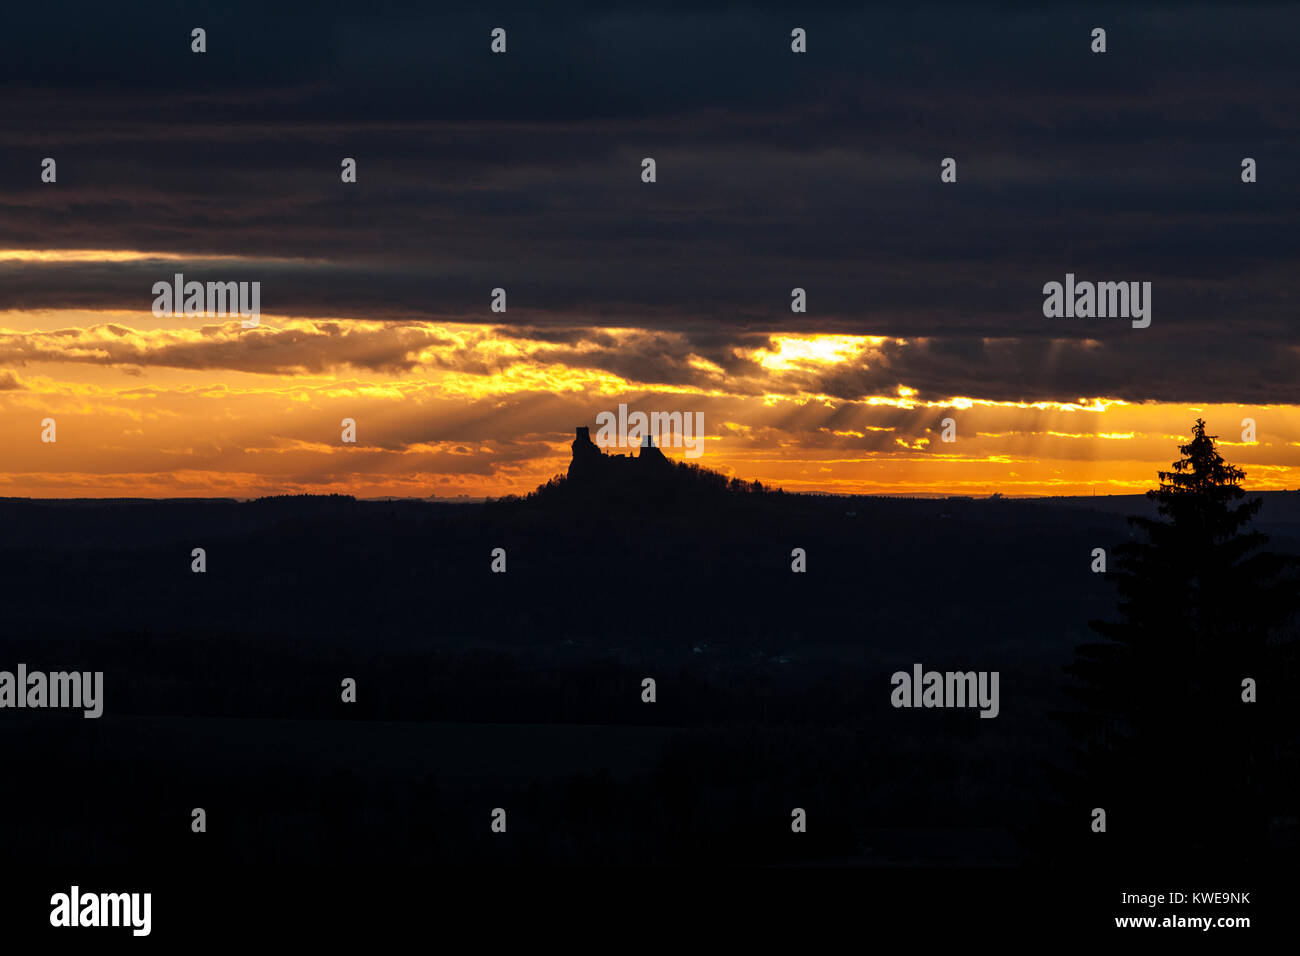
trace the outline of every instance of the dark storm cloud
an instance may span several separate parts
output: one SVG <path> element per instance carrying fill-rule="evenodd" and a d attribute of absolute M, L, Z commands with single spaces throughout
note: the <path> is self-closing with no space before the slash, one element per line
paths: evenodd
<path fill-rule="evenodd" d="M 817 387 L 847 397 L 901 384 L 936 393 L 1022 399 L 1102 394 L 1176 401 L 1294 401 L 1297 274 L 1297 10 L 1279 5 L 1172 7 L 968 4 L 881 10 L 849 5 L 576 4 L 437 7 L 379 16 L 349 3 L 265 9 L 252 3 L 204 9 L 68 7 L 51 30 L 51 7 L 21 7 L 0 39 L 7 136 L 0 152 L 0 248 L 130 249 L 252 258 L 240 263 L 0 264 L 0 308 L 149 308 L 151 284 L 178 271 L 198 280 L 262 280 L 264 312 L 345 318 L 434 319 L 526 325 L 564 351 L 576 322 L 680 331 L 694 353 L 741 377 L 749 363 L 735 354 L 770 331 L 849 332 L 908 338 L 886 365 L 841 368 Z M 1123 321 L 1043 319 L 1041 286 L 1071 271 L 1083 279 L 1152 281 L 1153 326 L 1133 331 Z M 563 360 L 673 385 L 698 380 L 701 374 L 655 338 L 613 357 L 575 351 Z M 1247 154 L 1259 160 L 1260 182 L 1241 184 L 1238 165 Z M 491 27 L 509 29 L 509 54 L 487 52 Z M 789 53 L 789 29 L 809 30 L 809 54 Z M 1109 53 L 1088 53 L 1089 30 L 1107 27 Z M 41 157 L 59 160 L 58 185 L 39 183 Z M 958 183 L 939 184 L 939 159 L 957 157 Z M 339 183 L 341 157 L 358 158 L 359 183 Z M 209 53 L 189 53 L 190 28 L 207 28 Z M 508 289 L 509 313 L 489 313 L 490 289 Z M 789 312 L 792 287 L 808 289 L 809 313 Z M 658 183 L 639 182 L 641 157 L 657 158 Z"/>

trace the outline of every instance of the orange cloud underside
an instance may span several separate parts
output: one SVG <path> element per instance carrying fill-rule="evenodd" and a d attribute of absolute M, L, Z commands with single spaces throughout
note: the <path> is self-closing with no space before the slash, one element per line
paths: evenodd
<path fill-rule="evenodd" d="M 1224 455 L 1247 470 L 1247 485 L 1257 489 L 1300 487 L 1300 406 L 1124 404 L 1101 396 L 1032 403 L 979 401 L 959 395 L 921 398 L 904 381 L 886 393 L 849 400 L 820 393 L 818 373 L 840 366 L 877 362 L 884 338 L 864 336 L 773 335 L 769 347 L 737 354 L 742 363 L 727 374 L 716 362 L 683 350 L 672 382 L 641 380 L 611 357 L 630 349 L 680 345 L 671 334 L 632 329 L 594 329 L 563 344 L 473 324 L 302 319 L 265 316 L 255 331 L 221 318 L 161 319 L 135 312 L 0 312 L 0 496 L 223 496 L 339 492 L 367 496 L 489 496 L 525 492 L 566 468 L 573 428 L 626 401 L 630 409 L 704 412 L 706 439 L 700 465 L 796 491 L 886 494 L 1131 494 L 1151 487 L 1198 415 L 1225 441 Z M 1242 418 L 1254 418 L 1259 440 L 1242 442 Z M 356 444 L 340 440 L 344 418 L 356 420 Z M 41 442 L 42 420 L 55 419 L 57 442 Z M 941 421 L 956 420 L 957 441 L 941 441 Z"/>

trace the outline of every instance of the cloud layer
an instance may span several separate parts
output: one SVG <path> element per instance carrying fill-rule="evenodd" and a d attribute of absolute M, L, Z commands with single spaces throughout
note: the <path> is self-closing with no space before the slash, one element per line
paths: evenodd
<path fill-rule="evenodd" d="M 0 311 L 0 402 L 93 407 L 110 418 L 143 414 L 142 387 L 165 415 L 200 415 L 200 433 L 232 414 L 206 402 L 221 393 L 261 428 L 307 401 L 322 422 L 336 418 L 335 393 L 397 395 L 440 417 L 432 433 L 368 430 L 394 472 L 431 441 L 420 462 L 422 481 L 528 482 L 562 460 L 567 431 L 621 395 L 706 409 L 728 469 L 803 483 L 799 462 L 833 454 L 827 489 L 869 480 L 845 464 L 859 453 L 927 456 L 907 480 L 919 487 L 956 478 L 920 441 L 954 399 L 981 401 L 989 433 L 1034 435 L 1050 455 L 1056 434 L 1180 434 L 1192 407 L 1288 407 L 1296 403 L 1300 65 L 1292 50 L 1300 13 L 1287 5 L 931 5 L 887 12 L 845 3 L 781 4 L 507 5 L 373 17 L 331 1 L 271 12 L 249 2 L 186 14 L 157 3 L 120 11 L 70 5 L 52 31 L 49 7 L 15 9 L 0 42 L 7 139 L 0 153 Z M 151 286 L 177 272 L 201 281 L 261 281 L 265 328 L 150 318 Z M 1152 282 L 1152 326 L 1137 330 L 1121 319 L 1045 319 L 1042 286 L 1070 272 L 1083 279 Z M 228 441 L 296 466 L 274 480 L 312 484 L 336 472 L 310 458 L 315 424 L 282 446 L 234 429 L 202 470 L 240 485 L 273 480 Z M 1046 420 L 1068 405 L 1109 407 L 1097 428 Z M 1109 422 L 1131 406 L 1168 409 L 1149 421 Z M 507 28 L 508 54 L 489 53 L 489 32 Z M 808 54 L 790 53 L 792 27 L 808 30 Z M 208 30 L 208 53 L 190 53 L 190 29 Z M 1089 52 L 1090 31 L 1108 29 L 1108 53 Z M 341 158 L 357 159 L 358 183 L 340 182 Z M 939 182 L 942 158 L 957 159 L 957 183 Z M 40 182 L 42 158 L 57 159 L 58 183 Z M 1258 183 L 1240 181 L 1242 157 L 1258 161 Z M 489 310 L 492 289 L 507 290 L 507 313 Z M 641 182 L 642 158 L 656 159 L 658 182 Z M 793 288 L 807 290 L 807 313 L 790 311 Z M 1118 438 L 1087 441 L 1099 461 Z M 909 474 L 899 458 L 890 488 Z M 1284 455 L 1259 465 L 1290 468 Z"/>

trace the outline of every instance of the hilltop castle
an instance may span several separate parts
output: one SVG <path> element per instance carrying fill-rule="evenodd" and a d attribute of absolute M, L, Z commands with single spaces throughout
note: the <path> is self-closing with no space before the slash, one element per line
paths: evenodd
<path fill-rule="evenodd" d="M 592 440 L 587 426 L 578 426 L 572 446 L 572 459 L 568 472 L 569 479 L 578 481 L 626 478 L 652 474 L 660 470 L 667 470 L 672 463 L 654 443 L 649 435 L 644 436 L 638 456 L 605 454 Z"/>

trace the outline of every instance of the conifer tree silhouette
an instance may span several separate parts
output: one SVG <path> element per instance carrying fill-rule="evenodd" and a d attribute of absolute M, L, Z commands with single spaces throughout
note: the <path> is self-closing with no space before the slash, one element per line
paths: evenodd
<path fill-rule="evenodd" d="M 1105 642 L 1080 645 L 1067 671 L 1075 680 L 1067 690 L 1083 711 L 1061 716 L 1073 735 L 1075 766 L 1064 774 L 1065 812 L 1082 835 L 1090 858 L 1164 865 L 1183 863 L 1250 863 L 1266 852 L 1268 821 L 1279 809 L 1277 799 L 1294 800 L 1294 726 L 1281 725 L 1289 689 L 1269 640 L 1297 611 L 1296 559 L 1261 550 L 1268 536 L 1248 528 L 1263 499 L 1244 500 L 1243 471 L 1225 461 L 1199 418 L 1171 471 L 1159 471 L 1160 487 L 1150 492 L 1161 518 L 1130 517 L 1130 525 L 1142 535 L 1115 548 L 1119 620 L 1089 622 Z M 1093 806 L 1107 811 L 1107 836 L 1088 832 L 1085 826 Z M 1259 701 L 1244 703 L 1242 681 L 1248 677 L 1258 682 Z"/>

